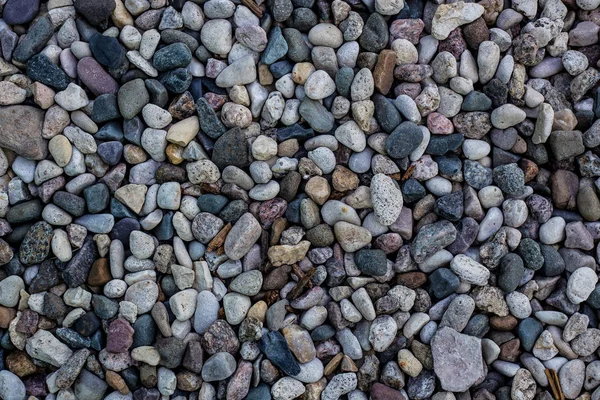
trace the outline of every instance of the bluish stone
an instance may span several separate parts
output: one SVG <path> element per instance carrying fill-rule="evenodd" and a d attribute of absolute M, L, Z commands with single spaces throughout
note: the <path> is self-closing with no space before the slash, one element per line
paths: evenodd
<path fill-rule="evenodd" d="M 375 12 L 370 14 L 363 28 L 362 34 L 359 38 L 359 45 L 368 51 L 377 53 L 384 49 L 388 45 L 389 39 L 389 29 L 386 20 L 378 13 Z"/>
<path fill-rule="evenodd" d="M 66 343 L 69 347 L 74 349 L 87 348 L 91 347 L 91 341 L 89 337 L 85 337 L 80 334 L 72 329 L 68 328 L 58 328 L 56 331 L 56 336 L 62 341 Z"/>
<path fill-rule="evenodd" d="M 468 94 L 464 99 L 461 108 L 464 111 L 485 111 L 489 110 L 492 106 L 492 101 L 486 94 L 477 91 L 473 91 Z"/>
<path fill-rule="evenodd" d="M 154 342 L 157 328 L 155 322 L 150 314 L 143 314 L 137 318 L 133 325 L 134 332 L 133 339 L 133 343 L 132 348 L 143 346 L 150 346 Z"/>
<path fill-rule="evenodd" d="M 38 13 L 40 5 L 40 0 L 8 0 L 4 6 L 2 17 L 7 25 L 19 25 L 28 23 L 33 20 Z"/>
<path fill-rule="evenodd" d="M 354 70 L 349 67 L 342 67 L 337 73 L 335 77 L 336 88 L 338 92 L 341 96 L 349 98 L 350 96 L 350 90 L 354 77 Z"/>
<path fill-rule="evenodd" d="M 100 157 L 104 162 L 110 166 L 117 165 L 120 161 L 123 154 L 123 144 L 119 141 L 108 141 L 110 142 L 105 142 L 98 145 L 98 153 Z"/>
<path fill-rule="evenodd" d="M 172 239 L 174 235 L 174 228 L 172 222 L 173 214 L 172 210 L 163 214 L 163 218 L 159 224 L 154 230 L 155 236 L 156 234 L 157 239 L 163 241 Z"/>
<path fill-rule="evenodd" d="M 388 137 L 386 141 L 386 151 L 390 157 L 400 159 L 407 156 L 419 146 L 423 139 L 423 133 L 419 126 L 410 121 L 406 121 L 399 125 Z"/>
<path fill-rule="evenodd" d="M 274 365 L 278 367 L 286 374 L 292 376 L 296 375 L 300 373 L 300 367 L 291 352 L 283 335 L 277 331 L 270 331 L 266 334 L 264 334 L 258 343 L 261 350 L 265 355 Z"/>
<path fill-rule="evenodd" d="M 153 62 L 154 67 L 159 71 L 168 71 L 177 68 L 183 68 L 188 66 L 192 59 L 192 54 L 189 48 L 183 43 L 173 43 L 159 49 L 154 53 Z"/>
<path fill-rule="evenodd" d="M 188 70 L 184 68 L 177 68 L 166 73 L 161 77 L 160 82 L 171 92 L 175 93 L 180 94 L 186 91 L 191 84 L 192 76 Z"/>
<path fill-rule="evenodd" d="M 453 222 L 457 222 L 462 216 L 464 209 L 463 196 L 463 192 L 460 190 L 443 196 L 437 199 L 434 204 L 434 213 L 443 218 Z"/>
<path fill-rule="evenodd" d="M 275 79 L 278 79 L 289 73 L 291 73 L 293 68 L 295 64 L 287 60 L 283 61 L 279 61 L 274 63 L 269 66 L 269 69 Z"/>
<path fill-rule="evenodd" d="M 162 108 L 167 108 L 169 100 L 169 95 L 167 90 L 163 84 L 159 81 L 155 79 L 145 79 L 145 85 L 150 97 L 150 103 L 154 104 Z"/>
<path fill-rule="evenodd" d="M 115 224 L 111 232 L 110 231 L 111 240 L 119 240 L 123 243 L 129 243 L 129 237 L 132 231 L 136 230 L 140 230 L 140 223 L 134 218 L 125 218 L 115 223 Z"/>
<path fill-rule="evenodd" d="M 448 152 L 457 150 L 462 144 L 464 139 L 464 134 L 451 134 L 449 135 L 431 135 L 430 140 L 425 152 L 431 155 L 443 155 Z"/>
<path fill-rule="evenodd" d="M 376 93 L 373 97 L 373 99 L 375 110 L 375 117 L 381 126 L 386 132 L 390 133 L 403 121 L 398 110 L 394 105 L 391 100 L 380 94 Z"/>
<path fill-rule="evenodd" d="M 456 177 L 461 173 L 462 167 L 462 162 L 458 156 L 453 153 L 449 153 L 449 154 L 442 156 L 435 157 L 435 161 L 437 162 L 440 174 L 445 177 L 450 179 Z"/>
<path fill-rule="evenodd" d="M 478 190 L 491 185 L 492 183 L 492 169 L 485 167 L 480 163 L 476 161 L 469 160 L 465 160 L 464 165 L 464 169 L 463 173 L 465 182 L 470 186 Z"/>
<path fill-rule="evenodd" d="M 267 46 L 262 54 L 261 58 L 262 64 L 270 65 L 285 56 L 288 51 L 288 45 L 285 39 L 279 26 L 275 26 L 271 31 Z"/>
<path fill-rule="evenodd" d="M 521 346 L 527 351 L 530 352 L 535 344 L 539 336 L 543 332 L 543 327 L 540 321 L 534 318 L 530 317 L 525 319 L 520 322 L 518 327 L 517 334 L 521 342 Z"/>
<path fill-rule="evenodd" d="M 227 222 L 235 223 L 242 215 L 248 211 L 248 205 L 245 201 L 241 200 L 233 200 L 226 205 L 218 214 L 219 218 Z"/>
<path fill-rule="evenodd" d="M 221 195 L 209 194 L 203 194 L 198 198 L 197 203 L 201 211 L 206 212 L 213 214 L 218 214 L 228 202 L 227 197 Z"/>
<path fill-rule="evenodd" d="M 39 53 L 45 46 L 48 41 L 52 36 L 54 32 L 54 26 L 49 17 L 44 15 L 32 24 L 31 25 L 23 39 L 18 44 L 13 53 L 13 59 L 21 63 L 25 63 L 35 55 Z M 64 90 L 66 85 L 59 90 Z M 39 68 L 43 69 L 41 65 Z"/>
<path fill-rule="evenodd" d="M 540 272 L 543 276 L 550 277 L 558 276 L 562 274 L 566 268 L 565 262 L 561 255 L 553 246 L 549 245 L 541 244 L 540 247 L 541 254 L 544 260 L 544 264 L 540 270 Z"/>
<path fill-rule="evenodd" d="M 306 97 L 301 103 L 299 109 L 300 114 L 310 126 L 314 130 L 321 133 L 326 133 L 331 131 L 334 127 L 334 117 L 325 107 L 325 106 L 318 101 Z"/>
<path fill-rule="evenodd" d="M 405 201 L 410 203 L 417 201 L 426 196 L 426 190 L 420 182 L 413 178 L 409 178 L 402 186 L 402 192 L 404 196 Z"/>
<path fill-rule="evenodd" d="M 486 335 L 490 328 L 489 321 L 489 316 L 482 314 L 477 314 L 472 316 L 467 325 L 462 332 L 462 333 L 470 336 L 474 336 L 479 338 L 483 338 Z"/>
<path fill-rule="evenodd" d="M 506 293 L 510 293 L 516 290 L 524 276 L 525 270 L 523 260 L 516 253 L 508 253 L 501 259 L 497 282 L 498 287 Z"/>
<path fill-rule="evenodd" d="M 108 206 L 110 195 L 108 187 L 103 183 L 99 183 L 86 188 L 83 193 L 86 201 L 88 212 L 93 214 L 98 213 L 104 210 Z"/>
<path fill-rule="evenodd" d="M 141 146 L 141 137 L 145 127 L 143 123 L 140 118 L 137 116 L 133 118 L 128 120 L 123 121 L 123 130 L 125 139 L 132 143 L 138 145 L 136 146 Z"/>
<path fill-rule="evenodd" d="M 53 203 L 61 208 L 66 211 L 73 216 L 78 217 L 84 215 L 85 211 L 85 207 L 86 203 L 84 199 L 74 194 L 68 192 L 62 191 L 57 191 L 53 196 Z"/>
<path fill-rule="evenodd" d="M 113 197 L 110 202 L 110 213 L 116 218 L 137 218 L 137 216 L 126 206 Z"/>
<path fill-rule="evenodd" d="M 277 139 L 280 141 L 284 141 L 290 139 L 297 139 L 300 141 L 306 140 L 315 136 L 314 129 L 306 128 L 299 124 L 295 124 L 290 126 L 282 128 L 277 128 L 276 131 Z"/>
<path fill-rule="evenodd" d="M 269 387 L 264 383 L 262 383 L 256 387 L 249 390 L 247 395 L 244 400 L 271 400 L 271 395 Z"/>
<path fill-rule="evenodd" d="M 327 340 L 331 338 L 335 335 L 336 331 L 332 326 L 328 325 L 321 325 L 313 330 L 311 333 L 311 339 L 315 342 L 323 341 Z"/>
<path fill-rule="evenodd" d="M 122 123 L 115 121 L 106 124 L 101 127 L 95 135 L 94 134 L 95 139 L 102 140 L 119 141 L 123 139 L 124 135 L 121 124 Z"/>

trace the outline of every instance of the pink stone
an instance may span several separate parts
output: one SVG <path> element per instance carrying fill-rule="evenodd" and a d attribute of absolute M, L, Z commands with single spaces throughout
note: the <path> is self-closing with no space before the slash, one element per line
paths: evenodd
<path fill-rule="evenodd" d="M 398 38 L 405 39 L 416 45 L 419 41 L 420 36 L 424 28 L 424 22 L 420 19 L 398 19 L 393 21 L 390 27 L 390 41 L 392 42 Z"/>
<path fill-rule="evenodd" d="M 108 329 L 107 336 L 107 342 L 106 351 L 113 353 L 127 353 L 129 348 L 133 343 L 133 338 L 134 330 L 128 322 L 122 318 L 118 318 L 111 323 Z"/>
<path fill-rule="evenodd" d="M 452 123 L 448 118 L 441 114 L 436 112 L 432 112 L 434 113 L 429 114 L 427 118 L 427 126 L 432 134 L 450 134 L 454 132 L 454 127 Z"/>
<path fill-rule="evenodd" d="M 77 72 L 81 80 L 89 89 L 93 94 L 97 96 L 111 93 L 116 94 L 119 89 L 119 85 L 103 68 L 93 57 L 84 57 L 77 65 Z"/>

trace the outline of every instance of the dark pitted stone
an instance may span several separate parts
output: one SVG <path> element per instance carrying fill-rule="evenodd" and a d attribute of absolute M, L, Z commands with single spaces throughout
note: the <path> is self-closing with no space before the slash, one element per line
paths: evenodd
<path fill-rule="evenodd" d="M 88 237 L 79 251 L 75 253 L 72 259 L 71 259 L 62 273 L 63 279 L 68 286 L 74 288 L 79 286 L 85 283 L 92 265 L 94 261 L 98 258 L 98 254 L 96 245 L 91 237 Z"/>
<path fill-rule="evenodd" d="M 87 337 L 83 336 L 74 330 L 69 328 L 58 328 L 56 331 L 56 335 L 60 340 L 64 342 L 70 347 L 74 349 L 85 348 L 89 348 L 91 345 L 91 340 Z"/>
<path fill-rule="evenodd" d="M 521 342 L 521 346 L 527 351 L 531 351 L 540 334 L 542 333 L 543 327 L 541 323 L 535 318 L 530 317 L 525 319 L 520 322 L 518 327 L 517 334 Z"/>
<path fill-rule="evenodd" d="M 74 4 L 76 11 L 83 15 L 92 25 L 99 25 L 108 19 L 116 7 L 116 3 L 115 0 L 75 0 Z"/>
<path fill-rule="evenodd" d="M 399 112 L 391 100 L 382 95 L 378 93 L 373 96 L 373 100 L 375 108 L 375 117 L 381 126 L 385 131 L 389 133 L 393 131 L 400 123 L 402 119 Z"/>
<path fill-rule="evenodd" d="M 543 257 L 538 243 L 532 239 L 528 238 L 523 238 L 519 244 L 517 248 L 517 252 L 522 258 L 526 267 L 533 270 L 539 270 L 544 264 L 544 257 Z"/>
<path fill-rule="evenodd" d="M 93 312 L 87 312 L 75 321 L 73 328 L 78 334 L 84 337 L 88 338 L 94 334 L 100 327 L 102 323 L 98 316 Z"/>
<path fill-rule="evenodd" d="M 419 146 L 423 139 L 423 133 L 419 126 L 410 121 L 406 121 L 399 125 L 389 136 L 386 141 L 386 151 L 390 157 L 400 159 L 407 156 Z"/>
<path fill-rule="evenodd" d="M 9 223 L 13 224 L 17 224 L 32 221 L 39 220 L 41 216 L 42 211 L 44 207 L 42 203 L 39 199 L 35 199 L 15 205 L 11 208 L 9 210 L 6 215 L 6 219 Z"/>
<path fill-rule="evenodd" d="M 456 134 L 444 135 L 431 135 L 430 140 L 425 152 L 431 155 L 443 155 L 449 152 L 457 150 L 462 144 L 464 139 L 464 135 L 457 133 Z"/>
<path fill-rule="evenodd" d="M 89 41 L 90 49 L 94 58 L 95 58 L 97 62 L 109 68 L 118 68 L 123 62 L 125 55 L 125 51 L 116 38 L 100 34 L 99 32 L 92 35 Z"/>
<path fill-rule="evenodd" d="M 165 88 L 171 92 L 179 94 L 184 93 L 189 87 L 191 83 L 192 79 L 192 75 L 187 69 L 183 68 L 177 68 L 167 72 L 160 78 L 160 82 L 165 86 Z"/>
<path fill-rule="evenodd" d="M 408 381 L 407 388 L 406 390 L 410 399 L 423 400 L 429 398 L 433 393 L 435 389 L 435 384 L 436 378 L 434 372 L 429 370 L 424 370 L 416 377 L 410 377 Z"/>
<path fill-rule="evenodd" d="M 493 174 L 493 180 L 501 190 L 511 196 L 517 196 L 524 192 L 524 173 L 518 166 L 516 163 L 509 164 L 500 166 L 494 169 Z"/>
<path fill-rule="evenodd" d="M 168 182 L 176 182 L 181 183 L 185 182 L 186 178 L 186 170 L 183 168 L 175 165 L 169 164 L 164 164 L 159 167 L 156 171 L 155 176 L 156 182 L 160 184 Z"/>
<path fill-rule="evenodd" d="M 508 293 L 512 292 L 517 289 L 523 277 L 525 270 L 521 257 L 514 253 L 508 253 L 501 260 L 497 283 L 499 288 Z"/>
<path fill-rule="evenodd" d="M 282 33 L 280 26 L 276 26 L 271 30 L 267 46 L 261 56 L 261 60 L 263 64 L 270 65 L 274 63 L 278 60 L 285 56 L 288 51 L 288 44 Z"/>
<path fill-rule="evenodd" d="M 458 221 L 462 216 L 464 208 L 463 205 L 463 194 L 461 190 L 443 196 L 437 199 L 434 205 L 434 212 L 441 217 L 450 221 Z"/>
<path fill-rule="evenodd" d="M 8 0 L 4 6 L 2 17 L 7 25 L 17 25 L 29 23 L 31 21 L 37 16 L 40 5 L 40 0 Z"/>
<path fill-rule="evenodd" d="M 231 165 L 243 168 L 249 165 L 248 158 L 248 147 L 246 137 L 239 127 L 235 127 L 218 138 L 214 145 L 212 157 L 212 161 L 222 170 L 227 166 Z"/>
<path fill-rule="evenodd" d="M 261 350 L 269 360 L 286 374 L 292 376 L 296 375 L 300 373 L 300 367 L 291 352 L 285 339 L 281 333 L 277 331 L 270 331 L 266 334 L 264 334 L 258 343 Z"/>
<path fill-rule="evenodd" d="M 363 28 L 362 34 L 359 39 L 359 43 L 363 49 L 374 52 L 379 52 L 387 46 L 389 41 L 389 29 L 386 21 L 379 13 L 371 13 Z"/>
<path fill-rule="evenodd" d="M 192 55 L 190 49 L 183 43 L 174 43 L 161 48 L 154 53 L 153 62 L 154 67 L 159 71 L 168 71 L 177 68 L 184 68 L 192 61 Z"/>
<path fill-rule="evenodd" d="M 41 51 L 52 36 L 54 32 L 54 27 L 49 17 L 47 15 L 40 18 L 30 26 L 23 40 L 19 42 L 13 53 L 13 59 L 19 62 L 24 63 Z"/>
<path fill-rule="evenodd" d="M 29 290 L 28 290 L 30 294 L 39 293 L 47 290 L 54 286 L 58 285 L 60 282 L 59 272 L 55 265 L 53 261 L 47 260 L 41 263 L 38 269 L 38 273 L 32 280 L 29 286 Z"/>
<path fill-rule="evenodd" d="M 381 276 L 386 274 L 387 270 L 387 258 L 385 252 L 379 249 L 361 249 L 355 253 L 355 262 L 358 269 L 366 275 Z"/>
<path fill-rule="evenodd" d="M 51 225 L 44 221 L 41 221 L 36 223 L 30 228 L 21 245 L 19 251 L 19 258 L 22 263 L 26 265 L 29 265 L 41 263 L 48 255 L 50 251 L 50 244 L 53 233 Z"/>
<path fill-rule="evenodd" d="M 227 129 L 220 120 L 213 109 L 205 98 L 201 97 L 196 101 L 196 106 L 199 118 L 200 126 L 201 130 L 207 135 L 211 138 L 216 139 L 218 138 L 227 131 Z"/>
<path fill-rule="evenodd" d="M 114 198 L 110 198 L 110 213 L 116 218 L 136 218 L 136 215 L 126 206 Z"/>
<path fill-rule="evenodd" d="M 243 200 L 233 200 L 226 205 L 218 214 L 220 218 L 227 222 L 235 223 L 242 215 L 248 211 L 248 204 Z"/>
<path fill-rule="evenodd" d="M 62 69 L 50 61 L 46 55 L 42 54 L 38 54 L 29 59 L 26 66 L 27 76 L 33 80 L 40 82 L 57 90 L 62 90 L 66 89 L 71 80 Z"/>
<path fill-rule="evenodd" d="M 476 161 L 468 160 L 464 160 L 464 170 L 463 172 L 465 181 L 472 187 L 479 190 L 492 184 L 492 169 L 485 167 L 480 163 Z"/>
<path fill-rule="evenodd" d="M 94 101 L 91 117 L 94 122 L 99 123 L 105 122 L 117 119 L 121 117 L 118 106 L 117 97 L 114 93 L 108 93 L 98 96 Z M 101 127 L 94 137 L 100 140 L 120 140 L 123 136 L 123 132 L 118 123 L 113 124 L 107 124 Z M 119 127 L 115 129 L 115 125 Z"/>
<path fill-rule="evenodd" d="M 177 338 L 171 337 L 166 338 L 158 337 L 155 346 L 161 357 L 160 365 L 170 369 L 178 367 L 181 363 L 187 346 L 187 343 Z"/>
<path fill-rule="evenodd" d="M 430 288 L 431 293 L 438 299 L 442 299 L 446 297 L 455 292 L 458 288 L 460 284 L 459 278 L 448 268 L 438 268 L 429 276 Z"/>

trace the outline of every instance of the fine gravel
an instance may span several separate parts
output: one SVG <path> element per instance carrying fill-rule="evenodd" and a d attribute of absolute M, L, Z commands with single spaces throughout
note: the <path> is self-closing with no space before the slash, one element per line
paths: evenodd
<path fill-rule="evenodd" d="M 600 288 L 598 276 L 600 229 L 600 0 L 216 0 L 0 0 L 0 400 L 337 400 L 600 400 Z"/>

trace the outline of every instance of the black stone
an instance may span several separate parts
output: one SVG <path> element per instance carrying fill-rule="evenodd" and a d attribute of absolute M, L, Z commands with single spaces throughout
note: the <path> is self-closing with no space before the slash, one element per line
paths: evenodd
<path fill-rule="evenodd" d="M 217 166 L 221 170 L 230 165 L 243 168 L 249 165 L 248 158 L 248 148 L 246 137 L 239 127 L 235 127 L 225 133 L 216 141 L 213 149 L 212 160 Z"/>
<path fill-rule="evenodd" d="M 389 41 L 389 29 L 386 21 L 379 13 L 372 13 L 367 20 L 363 28 L 362 34 L 359 39 L 359 43 L 364 50 L 375 52 L 379 52 L 387 46 Z"/>
<path fill-rule="evenodd" d="M 100 123 L 120 118 L 121 116 L 119 110 L 117 100 L 117 95 L 110 93 L 108 94 L 103 94 L 99 96 L 94 100 L 91 117 L 94 122 Z M 104 127 L 104 126 L 96 133 L 95 137 L 99 139 L 106 139 L 97 136 Z M 121 132 L 121 138 L 123 135 L 122 130 Z"/>
<path fill-rule="evenodd" d="M 458 134 L 442 135 L 431 135 L 430 140 L 425 152 L 431 155 L 443 155 L 448 152 L 457 150 L 462 144 L 464 139 L 464 134 Z"/>
<path fill-rule="evenodd" d="M 390 99 L 378 93 L 373 96 L 373 100 L 375 109 L 375 116 L 380 125 L 386 132 L 390 133 L 399 125 L 402 120 L 399 112 Z M 337 81 L 337 75 L 336 78 Z"/>
<path fill-rule="evenodd" d="M 499 270 L 497 283 L 499 288 L 508 293 L 515 291 L 523 278 L 525 271 L 522 258 L 514 253 L 510 253 L 502 257 Z"/>
<path fill-rule="evenodd" d="M 434 208 L 434 212 L 441 217 L 454 222 L 458 221 L 462 216 L 464 210 L 463 203 L 463 193 L 459 190 L 443 196 L 439 198 L 435 201 Z"/>
<path fill-rule="evenodd" d="M 48 41 L 52 36 L 54 32 L 54 26 L 48 16 L 43 16 L 32 24 L 23 39 L 18 44 L 13 53 L 13 59 L 19 62 L 24 63 L 37 54 L 43 49 Z M 60 69 L 59 67 L 55 66 L 55 67 Z"/>
<path fill-rule="evenodd" d="M 71 288 L 75 288 L 85 283 L 92 265 L 98 257 L 97 247 L 90 235 L 85 241 L 80 250 L 76 252 L 72 259 L 70 260 L 62 274 L 64 282 Z"/>
<path fill-rule="evenodd" d="M 185 68 L 192 61 L 192 54 L 189 48 L 183 43 L 174 43 L 161 48 L 154 53 L 153 60 L 153 66 L 159 71 L 168 71 L 177 68 Z"/>
<path fill-rule="evenodd" d="M 379 249 L 361 249 L 355 253 L 355 262 L 358 269 L 365 274 L 376 276 L 384 276 L 387 272 L 387 258 L 385 252 Z"/>
<path fill-rule="evenodd" d="M 296 375 L 300 373 L 300 367 L 293 356 L 283 335 L 277 331 L 270 331 L 266 334 L 264 334 L 258 343 L 260 349 L 271 362 L 282 370 L 286 374 L 292 376 Z"/>
<path fill-rule="evenodd" d="M 186 91 L 189 87 L 191 83 L 192 79 L 192 75 L 187 69 L 183 68 L 177 68 L 166 73 L 160 78 L 160 82 L 164 85 L 167 90 L 174 93 L 180 94 Z"/>
<path fill-rule="evenodd" d="M 220 120 L 214 111 L 205 98 L 201 97 L 197 100 L 196 104 L 200 125 L 201 130 L 207 135 L 211 138 L 216 139 L 218 138 L 227 131 L 227 129 Z"/>
<path fill-rule="evenodd" d="M 52 88 L 60 91 L 66 89 L 70 82 L 70 79 L 62 69 L 53 63 L 43 54 L 39 54 L 29 59 L 26 66 L 27 76 L 33 80 L 40 82 Z"/>
<path fill-rule="evenodd" d="M 77 12 L 81 14 L 93 25 L 100 25 L 108 19 L 116 7 L 115 0 L 75 0 L 74 5 Z"/>
<path fill-rule="evenodd" d="M 73 326 L 74 330 L 79 334 L 85 337 L 89 337 L 100 328 L 101 322 L 94 312 L 88 312 L 76 320 Z"/>
<path fill-rule="evenodd" d="M 125 56 L 125 51 L 116 38 L 100 34 L 101 33 L 95 33 L 90 39 L 89 43 L 92 54 L 98 63 L 109 68 L 118 68 L 123 63 Z"/>
<path fill-rule="evenodd" d="M 419 126 L 410 121 L 406 121 L 399 125 L 389 136 L 386 141 L 386 151 L 390 157 L 400 159 L 406 157 L 419 146 L 423 139 L 423 133 Z"/>
<path fill-rule="evenodd" d="M 450 269 L 446 268 L 437 268 L 429 277 L 430 287 L 430 291 L 433 296 L 438 299 L 442 299 L 446 297 L 455 292 L 458 288 L 460 284 L 460 280 Z"/>

